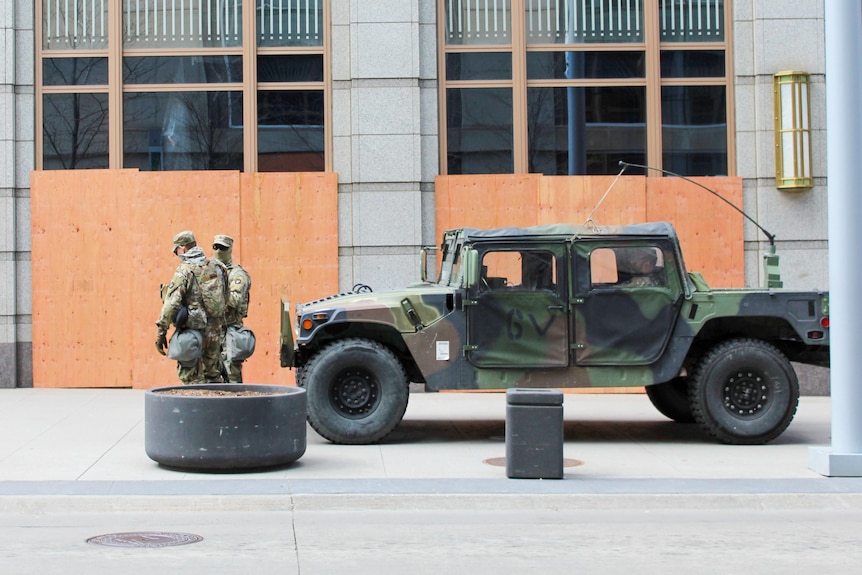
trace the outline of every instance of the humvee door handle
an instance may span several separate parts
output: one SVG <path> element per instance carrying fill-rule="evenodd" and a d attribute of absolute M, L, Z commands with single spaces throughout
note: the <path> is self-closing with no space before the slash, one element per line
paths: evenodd
<path fill-rule="evenodd" d="M 563 311 L 564 307 L 561 305 L 555 305 L 553 306 L 547 306 L 547 310 L 550 311 Z"/>

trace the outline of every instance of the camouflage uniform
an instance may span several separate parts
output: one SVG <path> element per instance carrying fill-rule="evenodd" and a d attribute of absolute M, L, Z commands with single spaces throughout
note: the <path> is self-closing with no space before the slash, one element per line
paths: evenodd
<path fill-rule="evenodd" d="M 216 258 L 225 266 L 228 271 L 229 298 L 225 314 L 225 323 L 221 339 L 222 359 L 224 363 L 229 383 L 242 383 L 242 361 L 236 361 L 228 362 L 224 354 L 225 333 L 228 327 L 242 327 L 244 318 L 248 315 L 251 283 L 250 274 L 239 265 L 232 261 L 232 251 L 233 239 L 226 235 L 216 235 L 213 244 Z"/>
<path fill-rule="evenodd" d="M 180 381 L 184 384 L 222 382 L 220 357 L 221 351 L 221 335 L 224 328 L 224 316 L 208 317 L 205 311 L 200 287 L 195 275 L 196 268 L 202 267 L 215 269 L 219 263 L 206 257 L 202 249 L 195 246 L 179 256 L 182 262 L 177 268 L 169 285 L 163 289 L 163 305 L 159 319 L 156 323 L 158 331 L 156 346 L 160 353 L 164 354 L 163 347 L 166 332 L 171 324 L 175 325 L 180 308 L 185 305 L 189 311 L 189 318 L 186 324 L 187 328 L 200 330 L 203 336 L 202 354 L 200 359 L 195 365 L 188 367 L 178 363 L 177 371 Z M 190 232 L 182 232 L 174 238 L 175 252 L 177 247 L 194 245 L 194 235 Z"/>

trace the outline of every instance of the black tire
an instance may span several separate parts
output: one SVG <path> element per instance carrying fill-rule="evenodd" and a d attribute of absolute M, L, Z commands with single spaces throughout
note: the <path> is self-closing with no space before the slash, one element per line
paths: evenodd
<path fill-rule="evenodd" d="M 381 440 L 399 424 L 407 407 L 409 392 L 407 377 L 402 365 L 393 352 L 378 342 L 358 338 L 339 341 L 324 348 L 305 365 L 302 378 L 308 394 L 308 421 L 316 432 L 331 442 L 343 444 L 369 444 Z"/>
<path fill-rule="evenodd" d="M 798 406 L 799 388 L 796 374 L 786 357 L 773 345 L 754 339 L 733 339 L 717 345 L 699 363 L 692 381 L 689 398 L 695 420 L 706 433 L 724 444 L 764 444 L 779 436 L 791 422 Z"/>
<path fill-rule="evenodd" d="M 304 388 L 306 387 L 305 381 L 306 373 L 306 365 L 301 367 L 297 367 L 295 373 L 295 380 L 296 386 Z"/>
<path fill-rule="evenodd" d="M 646 393 L 653 406 L 661 413 L 673 421 L 680 423 L 694 423 L 695 419 L 689 402 L 688 377 L 677 377 L 672 380 L 659 384 L 646 387 Z"/>

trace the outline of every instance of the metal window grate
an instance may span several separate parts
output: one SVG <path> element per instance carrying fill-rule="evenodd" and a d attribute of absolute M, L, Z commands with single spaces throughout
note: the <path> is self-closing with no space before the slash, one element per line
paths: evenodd
<path fill-rule="evenodd" d="M 660 20 L 661 40 L 667 42 L 677 42 L 720 41 L 724 39 L 724 0 L 661 0 L 660 7 Z"/>
<path fill-rule="evenodd" d="M 108 37 L 107 6 L 108 0 L 44 0 L 43 9 L 43 49 L 98 49 L 107 46 Z"/>
<path fill-rule="evenodd" d="M 537 43 L 631 42 L 641 40 L 643 36 L 643 0 L 526 0 L 526 26 L 528 42 Z"/>

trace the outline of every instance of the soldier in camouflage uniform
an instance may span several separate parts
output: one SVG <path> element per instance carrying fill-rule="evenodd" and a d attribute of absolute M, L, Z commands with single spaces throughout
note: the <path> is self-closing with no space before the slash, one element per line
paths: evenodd
<path fill-rule="evenodd" d="M 238 264 L 232 261 L 232 248 L 234 239 L 226 235 L 215 235 L 213 243 L 214 257 L 226 266 L 228 273 L 228 279 L 229 293 L 228 302 L 225 314 L 225 324 L 222 339 L 223 358 L 229 382 L 234 383 L 242 383 L 242 361 L 227 361 L 224 355 L 224 340 L 227 327 L 242 327 L 244 318 L 248 316 L 249 296 L 251 285 L 250 274 Z"/>
<path fill-rule="evenodd" d="M 178 376 L 183 384 L 193 384 L 223 381 L 220 367 L 221 339 L 224 323 L 223 306 L 221 313 L 207 314 L 201 284 L 208 285 L 218 280 L 222 293 L 226 295 L 226 275 L 223 267 L 219 262 L 207 258 L 202 249 L 198 248 L 192 231 L 182 231 L 173 238 L 174 253 L 180 257 L 181 261 L 174 274 L 170 283 L 163 291 L 163 305 L 160 317 L 156 323 L 157 329 L 156 348 L 160 354 L 166 355 L 167 340 L 166 333 L 171 324 L 176 325 L 178 312 L 184 305 L 189 311 L 185 328 L 201 330 L 203 337 L 202 354 L 200 360 L 192 366 L 184 366 L 178 362 Z M 222 294 L 222 302 L 227 298 Z"/>

